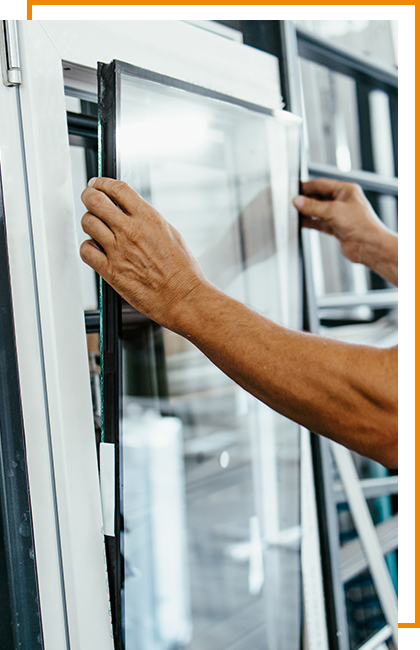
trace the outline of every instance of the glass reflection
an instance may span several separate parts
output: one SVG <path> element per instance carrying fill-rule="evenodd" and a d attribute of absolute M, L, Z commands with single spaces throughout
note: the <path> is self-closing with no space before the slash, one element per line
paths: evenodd
<path fill-rule="evenodd" d="M 356 87 L 355 79 L 333 71 L 322 65 L 301 58 L 300 63 L 302 79 L 309 144 L 309 156 L 311 161 L 335 166 L 342 172 L 361 169 L 360 141 Z"/>
<path fill-rule="evenodd" d="M 298 428 L 246 394 L 185 339 L 165 330 L 124 304 L 123 311 L 123 379 L 122 484 L 125 633 L 126 650 L 222 650 L 230 648 L 269 650 L 300 647 L 299 477 L 299 447 Z M 179 229 L 210 280 L 229 293 L 285 325 L 298 326 L 297 223 L 290 206 L 291 196 L 297 193 L 298 135 L 287 133 L 282 121 L 233 105 L 123 74 L 121 78 L 117 135 L 118 176 L 136 189 Z"/>

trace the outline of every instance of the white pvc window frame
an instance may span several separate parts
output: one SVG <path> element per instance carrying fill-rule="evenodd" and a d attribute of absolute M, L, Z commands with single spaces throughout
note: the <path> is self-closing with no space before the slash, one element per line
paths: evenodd
<path fill-rule="evenodd" d="M 13 301 L 31 496 L 45 650 L 109 650 L 113 649 L 104 549 L 101 504 L 96 455 L 75 221 L 63 78 L 63 62 L 71 62 L 71 85 L 91 96 L 96 94 L 96 63 L 116 58 L 272 109 L 281 109 L 277 59 L 269 55 L 177 21 L 112 22 L 102 21 L 18 21 L 18 32 L 23 84 L 17 88 L 0 87 L 2 114 L 0 126 L 0 147 L 8 237 Z"/>

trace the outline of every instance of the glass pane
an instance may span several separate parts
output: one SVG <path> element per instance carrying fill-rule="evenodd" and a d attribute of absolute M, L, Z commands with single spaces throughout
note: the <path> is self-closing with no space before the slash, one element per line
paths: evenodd
<path fill-rule="evenodd" d="M 87 160 L 89 155 L 94 155 L 95 161 L 97 158 L 97 143 L 90 139 L 79 135 L 69 134 L 72 179 L 75 214 L 82 215 L 86 209 L 80 198 L 81 194 L 85 188 L 90 176 L 98 175 L 93 173 L 89 174 L 92 170 L 87 170 Z M 96 310 L 99 308 L 98 299 L 97 282 L 94 271 L 79 259 L 79 270 L 82 292 L 84 310 Z M 82 101 L 75 97 L 65 96 L 66 108 L 68 112 L 80 114 Z M 82 228 L 80 219 L 76 219 L 75 223 L 78 243 L 79 247 L 87 237 Z"/>
<path fill-rule="evenodd" d="M 361 169 L 356 85 L 353 78 L 331 71 L 326 67 L 310 61 L 300 59 L 304 100 L 305 104 L 305 115 L 308 133 L 310 161 L 337 166 L 342 172 L 347 172 L 353 169 Z"/>
<path fill-rule="evenodd" d="M 123 365 L 122 495 L 125 578 L 123 589 L 125 642 L 127 650 L 168 650 L 176 648 L 199 650 L 298 648 L 300 643 L 299 480 L 299 428 L 246 394 L 187 341 L 147 320 L 128 305 L 123 305 Z M 136 189 L 179 229 L 210 280 L 229 293 L 285 325 L 299 326 L 299 309 L 296 217 L 289 204 L 297 189 L 298 138 L 278 119 L 226 102 L 122 73 L 117 91 L 117 175 Z"/>
<path fill-rule="evenodd" d="M 395 175 L 394 158 L 392 139 L 390 105 L 390 100 L 389 96 L 386 92 L 379 90 L 375 90 L 369 93 L 369 103 L 371 119 L 372 142 L 374 165 L 374 171 L 379 174 L 390 177 Z"/>
<path fill-rule="evenodd" d="M 394 232 L 398 232 L 398 219 L 397 202 L 397 198 L 393 196 L 379 195 L 378 200 L 379 208 L 378 213 L 380 217 L 387 227 Z"/>

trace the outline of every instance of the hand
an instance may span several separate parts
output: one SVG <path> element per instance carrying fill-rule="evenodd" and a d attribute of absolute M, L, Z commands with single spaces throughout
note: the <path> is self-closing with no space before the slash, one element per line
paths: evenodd
<path fill-rule="evenodd" d="M 92 239 L 82 242 L 80 254 L 84 262 L 91 266 L 95 271 L 136 309 L 157 322 L 176 331 L 177 321 L 190 294 L 206 280 L 198 264 L 179 233 L 160 214 L 126 183 L 106 178 L 91 179 L 81 198 L 88 210 L 82 218 L 82 228 Z"/>
<path fill-rule="evenodd" d="M 335 236 L 340 242 L 343 254 L 353 262 L 363 263 L 363 248 L 366 240 L 378 237 L 384 226 L 375 213 L 360 187 L 355 184 L 321 178 L 301 184 L 305 196 L 297 196 L 293 202 L 302 215 L 302 226 L 315 229 Z"/>
<path fill-rule="evenodd" d="M 304 196 L 295 197 L 293 201 L 295 206 L 302 215 L 302 225 L 334 236 L 339 240 L 343 254 L 352 262 L 361 263 L 367 266 L 395 284 L 398 284 L 398 240 L 396 235 L 387 229 L 375 213 L 360 187 L 356 184 L 320 178 L 302 184 Z"/>

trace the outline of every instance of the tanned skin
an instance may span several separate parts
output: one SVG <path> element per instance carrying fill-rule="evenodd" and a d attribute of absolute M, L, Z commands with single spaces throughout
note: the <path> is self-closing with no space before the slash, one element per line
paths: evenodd
<path fill-rule="evenodd" d="M 88 211 L 82 217 L 82 228 L 92 239 L 83 242 L 80 251 L 82 259 L 96 271 L 133 307 L 158 323 L 190 340 L 216 365 L 239 385 L 278 412 L 310 429 L 391 468 L 397 467 L 398 430 L 397 381 L 398 354 L 397 347 L 386 349 L 344 343 L 282 327 L 229 296 L 209 282 L 178 231 L 165 220 L 162 215 L 125 183 L 106 178 L 91 179 L 81 197 Z M 353 261 L 363 263 L 394 284 L 398 282 L 398 238 L 382 225 L 358 185 L 323 179 L 302 184 L 304 195 L 293 199 L 302 216 L 303 225 L 338 237 L 344 255 Z"/>

